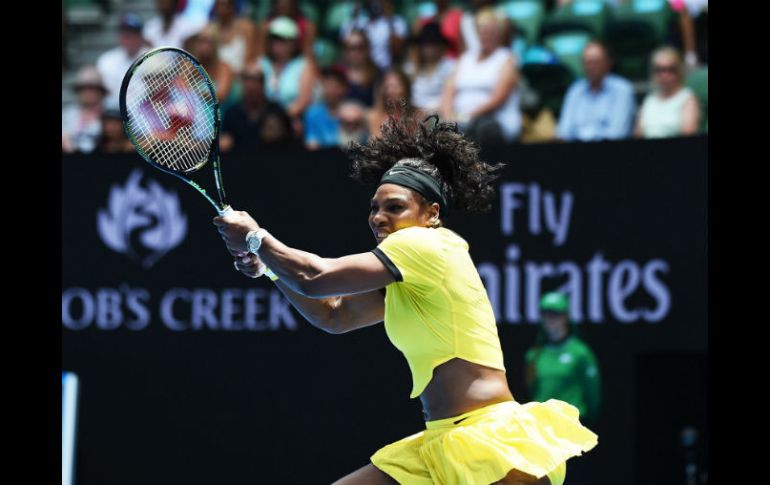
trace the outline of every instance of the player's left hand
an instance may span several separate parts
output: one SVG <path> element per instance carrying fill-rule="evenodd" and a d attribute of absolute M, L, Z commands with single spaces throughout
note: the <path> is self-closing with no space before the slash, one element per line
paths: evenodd
<path fill-rule="evenodd" d="M 252 231 L 256 230 L 260 227 L 255 220 L 245 211 L 233 211 L 224 216 L 218 216 L 213 219 L 213 223 L 217 228 L 231 254 L 235 255 L 248 252 L 245 239 L 247 234 Z"/>

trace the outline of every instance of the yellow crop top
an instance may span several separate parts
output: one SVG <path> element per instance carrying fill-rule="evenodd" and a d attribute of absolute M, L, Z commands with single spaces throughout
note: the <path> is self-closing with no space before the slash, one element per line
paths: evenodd
<path fill-rule="evenodd" d="M 445 228 L 408 227 L 392 233 L 383 241 L 373 251 L 394 274 L 396 281 L 386 287 L 384 327 L 390 340 L 405 356 L 411 370 L 413 385 L 410 398 L 419 397 L 432 378 L 434 368 L 454 358 L 459 358 L 481 365 L 505 371 L 502 352 L 493 311 L 483 284 L 469 254 L 467 242 L 454 232 Z"/>

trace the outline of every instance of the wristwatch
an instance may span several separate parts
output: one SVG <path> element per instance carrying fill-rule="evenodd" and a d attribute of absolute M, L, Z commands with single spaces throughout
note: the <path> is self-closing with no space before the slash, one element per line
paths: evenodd
<path fill-rule="evenodd" d="M 256 255 L 261 246 L 263 239 L 269 234 L 267 230 L 263 228 L 260 228 L 256 230 L 249 232 L 246 236 L 246 241 L 247 247 L 249 252 Z"/>

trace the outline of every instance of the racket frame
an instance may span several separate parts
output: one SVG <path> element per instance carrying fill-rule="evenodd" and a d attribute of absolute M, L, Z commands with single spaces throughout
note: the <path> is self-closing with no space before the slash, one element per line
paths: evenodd
<path fill-rule="evenodd" d="M 220 217 L 233 210 L 227 202 L 222 176 L 219 148 L 219 141 L 221 121 L 220 114 L 220 106 L 213 83 L 205 70 L 198 60 L 190 53 L 182 49 L 171 47 L 158 47 L 147 52 L 133 62 L 124 76 L 121 86 L 119 98 L 119 105 L 124 131 L 141 157 L 152 166 L 176 177 L 185 182 L 200 192 L 211 204 L 217 211 Z M 154 161 L 151 156 L 144 151 L 128 126 L 128 113 L 126 103 L 126 95 L 128 87 L 135 71 L 143 63 L 155 55 L 170 51 L 174 51 L 188 58 L 203 77 L 206 84 L 210 91 L 215 104 L 214 109 L 214 118 L 215 134 L 209 149 L 208 160 L 212 167 L 219 199 L 219 203 L 214 200 L 204 188 L 194 181 L 179 172 L 169 169 Z M 194 171 L 200 170 L 205 164 Z"/>

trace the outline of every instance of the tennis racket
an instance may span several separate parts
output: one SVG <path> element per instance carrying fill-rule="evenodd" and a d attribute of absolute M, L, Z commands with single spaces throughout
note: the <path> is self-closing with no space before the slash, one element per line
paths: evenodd
<path fill-rule="evenodd" d="M 125 75 L 121 87 L 119 101 L 124 130 L 140 155 L 151 165 L 184 181 L 200 192 L 214 207 L 221 216 L 232 210 L 227 201 L 223 185 L 219 152 L 219 138 L 220 126 L 219 105 L 213 83 L 197 59 L 185 50 L 168 47 L 161 47 L 148 52 L 134 62 Z M 198 183 L 190 178 L 210 161 L 218 195 L 218 202 Z"/>

